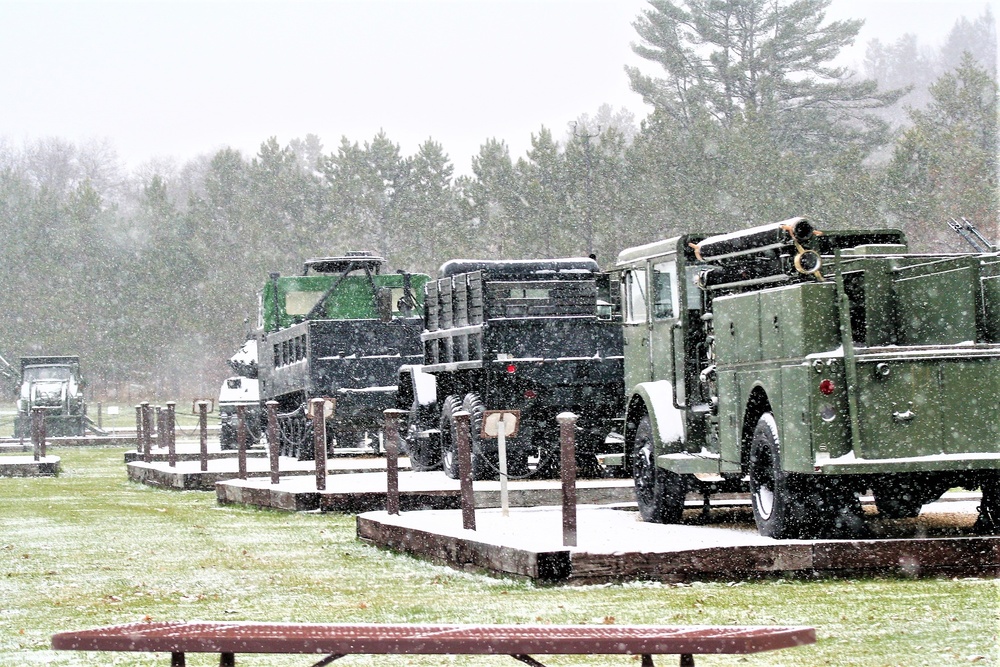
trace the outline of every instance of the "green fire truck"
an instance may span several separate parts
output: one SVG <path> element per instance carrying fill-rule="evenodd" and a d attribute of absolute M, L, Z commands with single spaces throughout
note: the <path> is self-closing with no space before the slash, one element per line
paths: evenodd
<path fill-rule="evenodd" d="M 911 517 L 950 488 L 983 489 L 977 528 L 994 533 L 1000 526 L 1000 341 L 1000 254 L 909 254 L 903 233 L 894 230 L 818 231 L 804 218 L 793 219 L 725 234 L 692 234 L 622 251 L 616 264 L 622 287 L 626 392 L 625 446 L 619 461 L 632 473 L 641 517 L 650 522 L 678 523 L 688 492 L 749 491 L 759 533 L 780 539 L 858 534 L 864 527 L 859 495 L 871 490 L 879 513 L 894 518 Z"/>

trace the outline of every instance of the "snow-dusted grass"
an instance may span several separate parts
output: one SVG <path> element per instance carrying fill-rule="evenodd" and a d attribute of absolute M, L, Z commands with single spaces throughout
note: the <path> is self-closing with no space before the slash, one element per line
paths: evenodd
<path fill-rule="evenodd" d="M 136 654 L 53 652 L 47 647 L 54 632 L 144 619 L 167 620 L 192 619 L 324 622 L 413 622 L 715 624 L 799 624 L 816 626 L 820 642 L 814 646 L 748 656 L 699 656 L 697 665 L 863 665 L 870 667 L 933 665 L 997 665 L 1000 588 L 994 579 L 920 579 L 722 582 L 678 586 L 644 582 L 584 587 L 540 587 L 527 582 L 457 571 L 357 543 L 353 516 L 286 513 L 216 505 L 213 493 L 156 490 L 126 481 L 121 449 L 64 448 L 54 452 L 62 458 L 64 472 L 59 478 L 0 479 L 0 667 L 34 665 L 168 665 L 169 657 Z M 416 665 L 515 665 L 511 658 L 360 657 L 345 658 L 343 664 Z M 240 656 L 239 665 L 306 667 L 318 659 L 310 656 Z M 545 658 L 546 664 L 639 665 L 627 657 L 559 657 Z M 189 655 L 188 665 L 217 665 L 217 656 Z M 658 658 L 659 665 L 676 665 L 676 657 Z"/>

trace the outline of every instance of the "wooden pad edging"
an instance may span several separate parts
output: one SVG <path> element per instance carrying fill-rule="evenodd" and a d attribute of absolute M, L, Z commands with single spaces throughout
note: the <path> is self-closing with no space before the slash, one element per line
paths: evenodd
<path fill-rule="evenodd" d="M 970 574 L 1000 576 L 1000 537 L 978 537 L 807 541 L 762 539 L 758 544 L 719 545 L 703 548 L 684 548 L 682 543 L 668 550 L 586 551 L 586 546 L 534 549 L 500 543 L 486 532 L 462 531 L 447 534 L 405 525 L 405 518 L 389 517 L 383 512 L 372 512 L 356 517 L 357 537 L 373 545 L 419 556 L 461 569 L 485 570 L 500 575 L 514 575 L 546 583 L 596 583 L 639 579 L 675 582 L 710 579 L 744 579 L 774 576 L 918 576 Z M 668 534 L 675 526 L 663 525 L 655 528 Z M 622 521 L 623 534 L 630 529 L 626 521 Z"/>

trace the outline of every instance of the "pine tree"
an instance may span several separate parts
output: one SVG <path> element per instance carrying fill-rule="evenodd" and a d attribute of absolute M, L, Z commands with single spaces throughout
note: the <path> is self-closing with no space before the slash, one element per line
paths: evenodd
<path fill-rule="evenodd" d="M 943 75 L 930 88 L 932 102 L 926 109 L 911 111 L 913 126 L 904 133 L 898 142 L 887 175 L 891 210 L 899 218 L 912 240 L 925 249 L 939 249 L 942 245 L 955 247 L 956 243 L 945 224 L 948 219 L 966 217 L 977 225 L 987 235 L 997 239 L 998 203 L 997 107 L 998 93 L 997 82 L 986 69 L 979 66 L 971 54 L 966 54 L 958 68 Z"/>
<path fill-rule="evenodd" d="M 824 22 L 828 0 L 650 0 L 650 6 L 634 24 L 642 42 L 632 47 L 637 54 L 663 68 L 663 78 L 648 76 L 635 67 L 626 68 L 633 88 L 661 114 L 692 130 L 705 115 L 728 129 L 745 122 L 762 123 L 780 149 L 802 154 L 826 154 L 830 148 L 858 144 L 870 148 L 885 141 L 885 126 L 867 112 L 893 102 L 902 92 L 878 92 L 874 81 L 851 81 L 848 70 L 828 65 L 842 49 L 853 42 L 863 22 L 859 20 Z"/>

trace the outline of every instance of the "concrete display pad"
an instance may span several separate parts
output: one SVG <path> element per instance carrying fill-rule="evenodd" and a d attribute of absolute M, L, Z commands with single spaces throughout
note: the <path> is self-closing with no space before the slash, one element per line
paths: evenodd
<path fill-rule="evenodd" d="M 176 453 L 177 461 L 200 461 L 200 443 L 194 443 L 194 447 L 187 446 L 177 443 Z M 235 459 L 238 455 L 235 450 L 222 450 L 218 444 L 209 442 L 208 451 L 208 459 L 226 459 L 231 458 Z M 151 448 L 151 462 L 168 462 L 168 451 L 166 447 L 160 448 L 155 446 Z M 143 461 L 143 453 L 137 450 L 131 450 L 124 453 L 124 459 L 125 463 L 139 462 Z M 266 450 L 258 447 L 247 450 L 247 458 L 266 458 L 267 454 Z M 182 443 L 186 445 L 190 443 Z"/>
<path fill-rule="evenodd" d="M 357 537 L 372 544 L 427 558 L 459 568 L 525 577 L 542 582 L 592 583 L 638 579 L 677 581 L 704 579 L 738 580 L 764 576 L 789 576 L 901 574 L 906 576 L 977 574 L 1000 574 L 1000 537 L 975 537 L 970 529 L 976 518 L 977 500 L 960 499 L 928 505 L 917 519 L 890 521 L 878 519 L 873 507 L 866 507 L 866 518 L 872 539 L 826 540 L 775 540 L 757 535 L 748 506 L 713 509 L 708 525 L 697 510 L 686 511 L 683 525 L 662 525 L 641 522 L 637 513 L 620 508 L 578 506 L 577 547 L 562 546 L 562 510 L 558 507 L 516 508 L 506 518 L 496 509 L 478 509 L 476 515 L 477 530 L 463 530 L 460 510 L 428 510 L 391 516 L 379 510 L 357 516 Z"/>
<path fill-rule="evenodd" d="M 215 485 L 219 503 L 241 504 L 297 511 L 319 510 L 323 511 L 358 512 L 385 508 L 387 491 L 386 473 L 382 472 L 328 475 L 325 491 L 317 491 L 315 477 L 282 478 L 278 485 L 271 485 L 269 479 L 229 480 Z M 460 506 L 460 482 L 447 477 L 442 471 L 414 472 L 401 469 L 399 476 L 400 503 L 404 510 L 435 508 L 456 508 Z M 632 480 L 603 479 L 599 480 L 577 480 L 577 501 L 582 504 L 599 504 L 630 502 L 635 499 Z M 530 507 L 561 502 L 561 484 L 559 480 L 512 480 L 509 484 L 509 502 L 511 507 Z M 474 485 L 476 507 L 500 507 L 500 483 L 496 481 L 477 481 Z"/>
<path fill-rule="evenodd" d="M 237 483 L 255 483 L 262 478 L 263 483 L 270 485 L 270 463 L 268 457 L 247 457 L 247 480 L 238 480 L 239 467 L 237 458 L 233 452 L 227 451 L 225 457 L 210 457 L 207 471 L 201 471 L 200 460 L 178 460 L 177 465 L 171 468 L 166 460 L 158 460 L 148 464 L 140 460 L 126 464 L 129 480 L 152 486 L 181 490 L 213 490 L 219 482 L 231 480 Z M 381 471 L 382 486 L 385 486 L 385 459 L 373 457 L 361 458 L 348 458 L 338 457 L 327 460 L 327 471 L 332 477 L 348 473 L 367 473 Z M 302 461 L 289 457 L 281 457 L 278 463 L 283 485 L 296 486 L 295 479 L 308 478 L 315 492 L 315 463 L 311 461 Z M 400 464 L 408 466 L 408 461 L 404 459 Z"/>
<path fill-rule="evenodd" d="M 55 476 L 59 474 L 60 468 L 60 457 L 48 455 L 35 461 L 32 453 L 24 456 L 8 455 L 0 456 L 0 477 L 20 477 Z"/>

